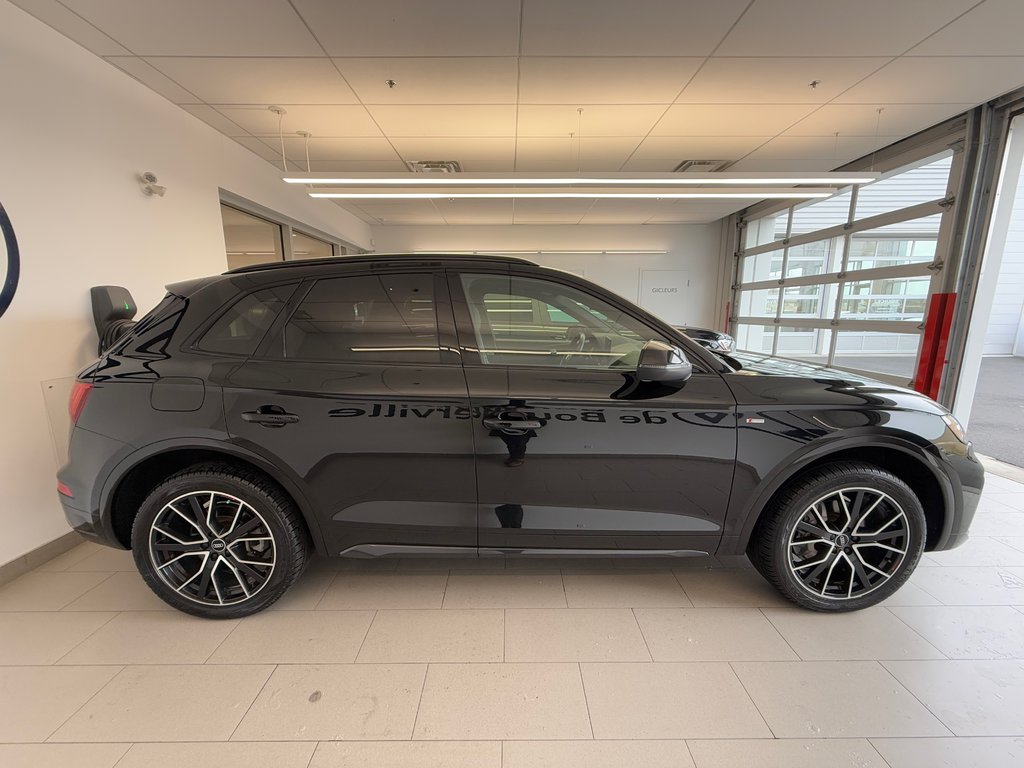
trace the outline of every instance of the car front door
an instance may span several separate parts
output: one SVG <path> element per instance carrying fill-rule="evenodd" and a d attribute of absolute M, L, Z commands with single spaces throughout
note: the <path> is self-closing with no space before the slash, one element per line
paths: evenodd
<path fill-rule="evenodd" d="M 511 268 L 451 273 L 449 280 L 473 412 L 480 547 L 517 550 L 549 549 L 713 551 L 720 537 L 730 494 L 736 450 L 735 403 L 722 377 L 695 362 L 693 375 L 684 382 L 640 382 L 636 373 L 640 350 L 647 341 L 667 339 L 611 296 L 600 297 L 588 285 L 566 277 Z"/>
<path fill-rule="evenodd" d="M 306 491 L 332 555 L 357 547 L 381 554 L 411 546 L 476 547 L 476 494 L 468 391 L 457 351 L 447 287 L 440 272 L 369 270 L 363 273 L 348 273 L 302 283 L 254 356 L 231 373 L 223 389 L 230 437 L 287 468 Z"/>

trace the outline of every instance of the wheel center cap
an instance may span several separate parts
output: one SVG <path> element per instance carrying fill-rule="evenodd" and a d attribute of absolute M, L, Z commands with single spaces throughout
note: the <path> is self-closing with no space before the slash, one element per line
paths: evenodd
<path fill-rule="evenodd" d="M 226 544 L 223 540 L 219 539 L 215 539 L 210 542 L 210 548 L 212 552 L 217 553 L 223 553 L 226 549 Z"/>
<path fill-rule="evenodd" d="M 840 533 L 835 537 L 834 542 L 835 546 L 840 548 L 844 548 L 850 544 L 850 536 L 844 533 Z"/>

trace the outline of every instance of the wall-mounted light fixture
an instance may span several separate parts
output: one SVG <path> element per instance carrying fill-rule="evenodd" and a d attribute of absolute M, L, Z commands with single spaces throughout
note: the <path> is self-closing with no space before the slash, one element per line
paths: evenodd
<path fill-rule="evenodd" d="M 139 173 L 139 180 L 143 193 L 149 196 L 156 196 L 163 197 L 166 191 L 166 187 L 158 184 L 158 180 L 155 174 L 149 171 Z"/>

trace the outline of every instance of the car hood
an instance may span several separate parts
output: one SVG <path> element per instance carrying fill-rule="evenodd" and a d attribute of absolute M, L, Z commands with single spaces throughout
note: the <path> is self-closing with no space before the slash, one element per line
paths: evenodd
<path fill-rule="evenodd" d="M 726 375 L 740 402 L 763 402 L 767 399 L 775 402 L 834 404 L 842 402 L 878 405 L 942 414 L 947 410 L 927 397 L 907 387 L 884 382 L 859 374 L 796 360 L 747 352 L 737 352 L 727 356 L 743 365 L 741 369 Z"/>

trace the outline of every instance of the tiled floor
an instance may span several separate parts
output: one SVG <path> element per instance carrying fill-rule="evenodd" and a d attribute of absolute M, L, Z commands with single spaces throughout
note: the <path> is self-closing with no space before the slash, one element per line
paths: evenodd
<path fill-rule="evenodd" d="M 623 766 L 690 768 L 857 766 L 861 768 L 1007 767 L 1024 765 L 1024 485 L 991 474 L 972 540 L 958 551 L 928 555 L 907 586 L 882 606 L 854 614 L 828 616 L 798 610 L 779 598 L 741 559 L 669 561 L 478 561 L 454 560 L 316 561 L 298 585 L 270 611 L 241 621 L 205 622 L 170 610 L 150 593 L 135 573 L 129 554 L 84 544 L 0 589 L 0 765 L 5 768 L 215 766 L 431 768 L 598 768 Z"/>

